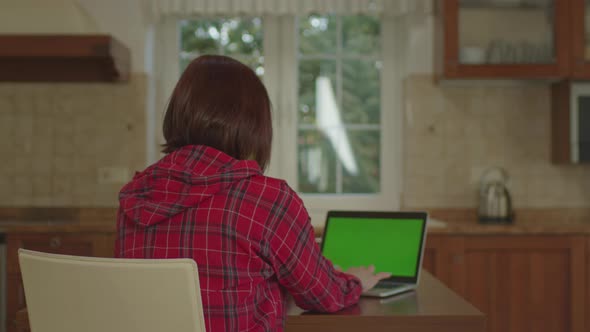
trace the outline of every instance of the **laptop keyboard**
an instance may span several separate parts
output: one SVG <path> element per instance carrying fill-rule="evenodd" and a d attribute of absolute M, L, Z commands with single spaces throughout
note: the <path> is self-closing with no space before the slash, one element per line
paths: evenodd
<path fill-rule="evenodd" d="M 384 280 L 380 280 L 375 287 L 376 288 L 386 288 L 390 289 L 395 288 L 400 288 L 408 285 L 405 284 L 397 283 L 393 281 Z"/>

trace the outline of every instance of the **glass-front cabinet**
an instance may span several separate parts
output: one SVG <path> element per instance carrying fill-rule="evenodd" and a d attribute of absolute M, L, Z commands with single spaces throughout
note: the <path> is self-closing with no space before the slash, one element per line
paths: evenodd
<path fill-rule="evenodd" d="M 455 78 L 554 79 L 567 76 L 569 56 L 569 0 L 440 0 L 437 7 L 439 22 L 438 30 L 440 43 L 438 52 L 443 53 L 438 68 L 444 78 Z"/>

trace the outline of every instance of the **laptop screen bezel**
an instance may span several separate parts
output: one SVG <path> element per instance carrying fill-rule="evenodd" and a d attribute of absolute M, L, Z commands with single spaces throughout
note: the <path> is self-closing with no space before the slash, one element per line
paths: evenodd
<path fill-rule="evenodd" d="M 419 276 L 423 260 L 427 229 L 427 222 L 428 214 L 425 212 L 396 212 L 374 211 L 352 211 L 330 210 L 327 214 L 324 230 L 322 235 L 321 248 L 323 254 L 326 235 L 328 231 L 331 218 L 367 218 L 390 219 L 413 219 L 422 221 L 421 237 L 418 255 L 418 263 L 413 277 L 401 276 L 396 276 L 394 275 L 384 280 L 399 283 L 410 283 L 417 284 L 419 280 Z"/>

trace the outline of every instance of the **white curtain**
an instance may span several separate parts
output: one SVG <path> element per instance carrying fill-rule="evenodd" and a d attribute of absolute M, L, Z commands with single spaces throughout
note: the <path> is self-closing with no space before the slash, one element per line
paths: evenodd
<path fill-rule="evenodd" d="M 144 0 L 144 8 L 148 21 L 155 23 L 166 17 L 210 16 L 221 15 L 302 15 L 314 13 L 353 14 L 372 14 L 390 16 L 398 16 L 416 13 L 423 14 L 430 14 L 433 9 L 433 0 Z"/>

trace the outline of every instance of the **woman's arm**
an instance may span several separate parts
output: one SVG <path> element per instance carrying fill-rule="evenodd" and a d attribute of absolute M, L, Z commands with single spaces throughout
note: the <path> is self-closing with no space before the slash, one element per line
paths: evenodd
<path fill-rule="evenodd" d="M 323 257 L 314 238 L 314 233 L 309 216 L 301 200 L 288 186 L 289 197 L 280 197 L 280 201 L 282 218 L 275 222 L 273 235 L 269 242 L 270 248 L 270 261 L 281 285 L 287 289 L 293 296 L 297 305 L 306 310 L 310 310 L 326 312 L 334 312 L 358 302 L 362 289 L 361 281 L 354 276 L 336 270 L 330 261 Z"/>

